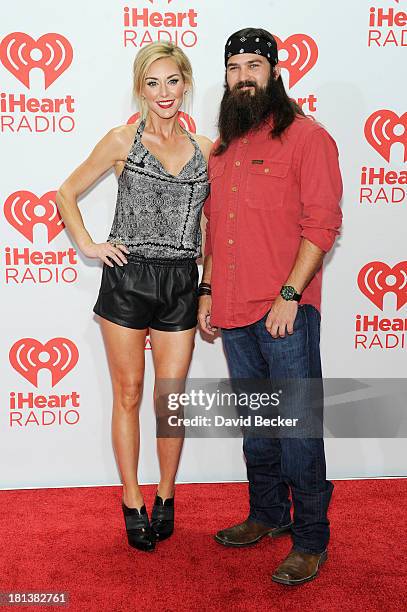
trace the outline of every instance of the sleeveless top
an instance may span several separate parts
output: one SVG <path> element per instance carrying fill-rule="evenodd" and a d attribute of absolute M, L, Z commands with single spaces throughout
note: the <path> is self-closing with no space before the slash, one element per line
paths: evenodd
<path fill-rule="evenodd" d="M 156 257 L 172 259 L 200 257 L 201 253 L 200 213 L 209 191 L 206 161 L 196 141 L 186 132 L 194 146 L 195 150 L 192 157 L 176 176 L 167 172 L 155 156 L 142 144 L 141 137 L 146 123 L 143 119 L 138 127 L 134 141 L 127 158 L 123 170 L 118 179 L 118 191 L 114 218 L 107 242 L 126 245 L 131 253 L 148 258 Z"/>

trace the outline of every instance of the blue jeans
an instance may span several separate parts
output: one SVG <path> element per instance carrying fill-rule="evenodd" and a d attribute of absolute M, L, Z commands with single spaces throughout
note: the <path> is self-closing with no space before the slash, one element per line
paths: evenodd
<path fill-rule="evenodd" d="M 266 438 L 244 437 L 243 445 L 249 485 L 250 510 L 249 519 L 274 527 L 286 525 L 291 522 L 289 492 L 290 488 L 294 510 L 292 532 L 294 549 L 303 552 L 316 554 L 325 551 L 329 541 L 329 523 L 327 512 L 334 485 L 326 479 L 326 468 L 323 438 Z M 315 307 L 305 304 L 299 306 L 294 325 L 294 334 L 274 339 L 266 330 L 265 323 L 268 313 L 255 323 L 242 327 L 230 329 L 220 329 L 231 378 L 276 379 L 312 378 L 317 379 L 322 377 L 319 345 L 320 333 L 320 314 Z M 298 406 L 298 416 L 305 410 L 303 406 Z"/>

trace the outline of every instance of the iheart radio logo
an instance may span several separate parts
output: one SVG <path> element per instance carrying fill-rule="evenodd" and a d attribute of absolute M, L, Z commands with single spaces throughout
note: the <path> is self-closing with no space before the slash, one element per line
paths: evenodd
<path fill-rule="evenodd" d="M 301 79 L 313 68 L 317 61 L 318 57 L 318 47 L 316 43 L 310 36 L 303 34 L 293 34 L 284 41 L 274 35 L 276 40 L 279 52 L 285 50 L 288 54 L 287 59 L 279 61 L 279 66 L 286 69 L 289 74 L 289 88 L 293 87 Z"/>
<path fill-rule="evenodd" d="M 382 109 L 373 113 L 366 121 L 364 130 L 365 136 L 369 144 L 389 163 L 390 159 L 391 148 L 394 143 L 399 142 L 403 144 L 404 148 L 404 162 L 407 162 L 407 112 L 400 116 L 390 110 Z"/>
<path fill-rule="evenodd" d="M 178 111 L 178 121 L 181 126 L 182 127 L 192 133 L 196 133 L 196 125 L 194 119 L 189 115 L 183 112 Z M 134 124 L 140 118 L 140 114 L 141 113 L 137 112 L 128 119 L 127 124 Z"/>
<path fill-rule="evenodd" d="M 34 226 L 38 224 L 43 224 L 47 227 L 48 242 L 51 242 L 65 227 L 56 205 L 55 199 L 56 195 L 56 191 L 50 191 L 46 193 L 39 198 L 31 192 L 22 190 L 15 192 L 8 197 L 4 205 L 4 213 L 6 218 L 9 223 L 30 241 L 34 243 Z"/>
<path fill-rule="evenodd" d="M 369 299 L 381 310 L 383 310 L 384 297 L 387 293 L 392 292 L 396 294 L 397 300 L 397 310 L 401 309 L 407 302 L 407 261 L 400 262 L 392 268 L 383 262 L 375 261 L 367 264 L 360 270 L 357 281 L 360 289 L 365 296 Z"/>
<path fill-rule="evenodd" d="M 51 372 L 52 380 L 52 386 L 54 386 L 72 370 L 78 362 L 79 354 L 77 347 L 72 341 L 66 338 L 58 337 L 50 340 L 44 344 L 33 338 L 25 338 L 21 339 L 14 344 L 10 350 L 9 356 L 12 367 L 27 380 L 38 388 L 38 372 L 42 369 L 47 369 Z"/>
<path fill-rule="evenodd" d="M 45 90 L 71 65 L 73 54 L 73 50 L 71 45 L 65 37 L 56 33 L 50 33 L 42 35 L 36 42 L 30 35 L 20 32 L 13 32 L 5 37 L 0 45 L 0 60 L 6 69 L 10 72 L 24 85 L 28 88 L 30 87 L 30 71 L 34 68 L 39 68 L 43 71 L 45 79 Z"/>

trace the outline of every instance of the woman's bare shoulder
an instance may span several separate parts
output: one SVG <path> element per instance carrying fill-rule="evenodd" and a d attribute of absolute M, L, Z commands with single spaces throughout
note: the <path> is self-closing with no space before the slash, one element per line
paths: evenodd
<path fill-rule="evenodd" d="M 106 135 L 105 137 L 111 144 L 119 146 L 126 146 L 130 143 L 131 144 L 134 140 L 136 133 L 138 122 L 133 124 L 128 124 L 116 126 L 111 129 Z"/>
<path fill-rule="evenodd" d="M 197 142 L 203 153 L 206 160 L 207 161 L 208 161 L 210 153 L 211 150 L 213 146 L 213 142 L 207 137 L 203 135 L 194 134 L 190 134 Z"/>
<path fill-rule="evenodd" d="M 117 126 L 108 131 L 98 144 L 98 149 L 109 151 L 109 154 L 116 160 L 126 159 L 129 151 L 131 148 L 135 138 L 137 128 L 137 124 L 126 124 Z"/>

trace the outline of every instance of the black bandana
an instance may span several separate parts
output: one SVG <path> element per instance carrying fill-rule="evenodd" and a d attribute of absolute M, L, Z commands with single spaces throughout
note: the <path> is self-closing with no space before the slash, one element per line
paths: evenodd
<path fill-rule="evenodd" d="M 272 42 L 260 36 L 240 37 L 232 35 L 225 44 L 225 67 L 228 61 L 231 56 L 246 53 L 254 53 L 266 57 L 273 67 L 278 63 L 278 53 L 276 41 Z"/>

